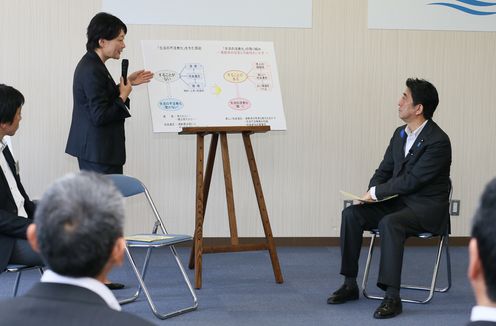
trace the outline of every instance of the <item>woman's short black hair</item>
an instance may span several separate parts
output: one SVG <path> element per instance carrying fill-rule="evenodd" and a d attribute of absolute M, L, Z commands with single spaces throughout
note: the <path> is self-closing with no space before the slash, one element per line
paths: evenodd
<path fill-rule="evenodd" d="M 87 31 L 87 40 L 86 47 L 88 51 L 93 51 L 101 46 L 99 46 L 99 39 L 111 40 L 119 36 L 122 30 L 126 35 L 127 31 L 127 26 L 118 18 L 108 13 L 100 12 L 93 17 L 88 26 Z"/>

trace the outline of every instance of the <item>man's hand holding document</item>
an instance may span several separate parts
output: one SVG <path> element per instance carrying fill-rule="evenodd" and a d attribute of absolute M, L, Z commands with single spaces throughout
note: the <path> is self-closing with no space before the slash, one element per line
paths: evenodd
<path fill-rule="evenodd" d="M 394 198 L 398 196 L 399 195 L 395 195 L 389 196 L 379 200 L 375 200 L 371 197 L 369 192 L 367 192 L 364 196 L 360 196 L 347 192 L 340 190 L 340 193 L 344 196 L 360 203 L 373 203 L 385 201 Z"/>

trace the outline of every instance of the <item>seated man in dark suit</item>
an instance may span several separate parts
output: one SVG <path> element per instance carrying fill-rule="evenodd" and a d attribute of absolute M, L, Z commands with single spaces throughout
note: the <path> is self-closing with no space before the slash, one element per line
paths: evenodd
<path fill-rule="evenodd" d="M 32 224 L 35 206 L 26 193 L 20 179 L 13 156 L 4 140 L 5 136 L 13 136 L 18 129 L 21 118 L 21 110 L 24 103 L 24 97 L 19 91 L 12 87 L 0 83 L 0 273 L 5 270 L 6 266 L 10 264 L 42 265 L 41 259 L 38 254 L 33 251 L 26 240 L 26 232 L 28 225 Z"/>
<path fill-rule="evenodd" d="M 34 223 L 30 225 L 27 232 L 29 242 L 35 250 L 39 251 L 48 268 L 42 277 L 41 281 L 23 296 L 0 302 L 0 325 L 133 325 L 154 325 L 128 313 L 120 312 L 121 308 L 111 291 L 102 283 L 114 265 L 122 264 L 126 244 L 123 235 L 124 210 L 122 197 L 110 180 L 103 176 L 90 172 L 83 172 L 77 174 L 69 175 L 55 182 L 46 192 L 37 206 Z"/>
<path fill-rule="evenodd" d="M 469 325 L 496 325 L 496 220 L 496 179 L 493 179 L 486 187 L 481 199 L 480 205 L 475 215 L 472 228 L 472 232 L 469 247 L 469 261 L 468 276 L 473 288 L 477 304 L 477 306 L 473 307 Z"/>
<path fill-rule="evenodd" d="M 360 205 L 353 205 L 343 210 L 340 235 L 342 259 L 341 264 L 341 274 L 346 277 L 343 286 L 331 295 L 327 301 L 330 305 L 358 299 L 359 293 L 356 279 L 358 272 L 358 263 L 364 230 L 379 229 L 381 240 L 381 252 L 378 287 L 385 291 L 385 298 L 374 314 L 374 318 L 382 319 L 394 317 L 402 312 L 402 306 L 399 294 L 404 246 L 407 237 L 426 231 L 438 234 L 445 232 L 449 221 L 449 203 L 451 152 L 450 139 L 439 126 L 431 119 L 439 101 L 436 88 L 429 82 L 419 79 L 407 79 L 406 88 L 398 103 L 399 117 L 407 124 L 396 128 L 383 159 L 369 183 L 369 189 L 361 200 L 367 203 Z M 398 197 L 380 202 L 375 202 L 393 195 Z"/>

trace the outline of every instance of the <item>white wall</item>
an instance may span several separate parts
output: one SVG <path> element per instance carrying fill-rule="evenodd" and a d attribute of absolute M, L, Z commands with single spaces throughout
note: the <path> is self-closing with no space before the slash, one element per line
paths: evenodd
<path fill-rule="evenodd" d="M 496 157 L 495 150 L 496 96 L 495 33 L 368 30 L 366 0 L 315 0 L 313 29 L 208 27 L 128 26 L 125 55 L 130 59 L 131 69 L 142 68 L 140 39 L 186 39 L 274 41 L 276 49 L 288 130 L 252 136 L 274 235 L 287 237 L 338 236 L 343 199 L 337 190 L 342 189 L 359 193 L 365 191 L 370 177 L 380 160 L 394 128 L 402 123 L 397 117 L 396 105 L 407 77 L 416 76 L 428 79 L 438 87 L 441 101 L 434 118 L 451 137 L 453 149 L 452 178 L 454 182 L 454 198 L 461 199 L 461 216 L 452 218 L 454 235 L 468 236 L 471 218 L 484 185 L 495 175 Z M 76 160 L 64 153 L 72 108 L 72 77 L 75 66 L 85 51 L 85 30 L 92 16 L 100 10 L 100 0 L 75 1 L 47 0 L 0 0 L 0 82 L 14 86 L 23 92 L 26 98 L 20 130 L 13 140 L 25 186 L 32 197 L 39 197 L 50 182 L 67 172 L 77 170 Z M 143 180 L 153 195 L 161 213 L 167 217 L 170 231 L 192 233 L 194 225 L 195 159 L 195 137 L 152 133 L 146 87 L 136 87 L 132 94 L 133 117 L 126 122 L 128 160 L 124 171 Z M 233 135 L 230 139 L 234 191 L 240 236 L 261 236 L 262 230 L 241 140 Z M 216 163 L 204 230 L 206 236 L 229 236 L 220 157 Z M 127 231 L 142 231 L 147 218 L 143 212 L 146 206 L 133 199 L 128 205 Z M 108 65 L 115 78 L 119 73 L 119 62 Z"/>

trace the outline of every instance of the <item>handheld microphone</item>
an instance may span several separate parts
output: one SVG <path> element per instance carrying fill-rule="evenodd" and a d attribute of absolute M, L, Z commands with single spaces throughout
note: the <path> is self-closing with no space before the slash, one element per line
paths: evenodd
<path fill-rule="evenodd" d="M 122 75 L 124 82 L 125 85 L 127 85 L 127 76 L 128 72 L 129 60 L 127 59 L 123 59 L 122 62 Z"/>

